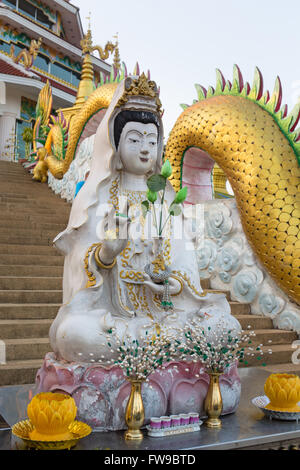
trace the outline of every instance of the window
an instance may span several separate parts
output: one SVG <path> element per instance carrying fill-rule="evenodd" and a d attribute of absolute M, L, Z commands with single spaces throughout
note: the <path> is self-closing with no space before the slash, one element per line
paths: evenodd
<path fill-rule="evenodd" d="M 38 55 L 32 64 L 36 67 L 48 73 L 49 69 L 49 59 L 45 56 L 41 54 L 38 54 Z"/>
<path fill-rule="evenodd" d="M 73 85 L 77 87 L 79 86 L 80 78 L 80 73 L 77 73 L 72 71 L 72 83 L 71 81 L 72 85 Z"/>
<path fill-rule="evenodd" d="M 52 29 L 52 26 L 53 24 L 48 18 L 41 10 L 37 8 L 36 13 L 36 20 L 43 25 L 49 29 Z"/>
<path fill-rule="evenodd" d="M 29 3 L 24 0 L 19 0 L 18 7 L 18 11 L 32 18 L 33 19 L 35 19 L 36 15 L 36 9 L 33 5 Z"/>
<path fill-rule="evenodd" d="M 52 63 L 51 64 L 50 69 L 50 73 L 55 76 L 69 83 L 71 83 L 72 78 L 72 74 L 71 70 L 61 65 L 56 62 Z"/>
<path fill-rule="evenodd" d="M 9 54 L 10 54 L 10 45 L 5 42 L 2 40 L 0 40 L 0 47 L 1 51 L 5 52 Z"/>
<path fill-rule="evenodd" d="M 25 45 L 19 44 L 18 45 L 14 44 L 15 47 L 14 52 L 14 56 L 16 57 L 21 51 L 25 49 L 26 51 L 27 49 L 27 47 Z"/>
<path fill-rule="evenodd" d="M 16 7 L 16 0 L 2 0 L 3 3 L 9 6 Z"/>

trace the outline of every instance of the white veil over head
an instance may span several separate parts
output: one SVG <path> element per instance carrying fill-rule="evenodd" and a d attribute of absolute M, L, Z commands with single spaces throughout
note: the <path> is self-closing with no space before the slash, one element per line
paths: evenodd
<path fill-rule="evenodd" d="M 128 77 L 121 81 L 114 94 L 111 102 L 96 132 L 89 176 L 74 200 L 69 219 L 68 225 L 65 231 L 58 235 L 54 241 L 60 249 L 59 242 L 63 235 L 66 235 L 82 226 L 87 221 L 88 215 L 88 208 L 98 202 L 98 191 L 101 184 L 108 180 L 112 179 L 117 173 L 115 161 L 116 151 L 116 147 L 114 141 L 114 122 L 117 115 L 124 110 L 149 111 L 156 115 L 157 121 L 159 125 L 158 142 L 158 156 L 156 169 L 160 167 L 163 150 L 163 126 L 160 114 L 157 109 L 157 105 L 154 98 L 137 95 L 130 96 L 128 100 L 120 104 L 121 98 L 126 94 L 126 90 L 137 77 Z"/>

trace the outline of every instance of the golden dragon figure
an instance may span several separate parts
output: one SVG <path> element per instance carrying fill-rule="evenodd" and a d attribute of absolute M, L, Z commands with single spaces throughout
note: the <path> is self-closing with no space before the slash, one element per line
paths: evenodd
<path fill-rule="evenodd" d="M 226 81 L 218 69 L 216 88 L 209 87 L 207 91 L 200 85 L 196 85 L 198 99 L 190 106 L 184 105 L 185 109 L 176 122 L 170 134 L 165 151 L 165 158 L 169 159 L 175 170 L 171 181 L 176 191 L 180 188 L 185 151 L 191 147 L 196 147 L 208 153 L 225 173 L 233 189 L 243 228 L 249 242 L 260 261 L 282 290 L 296 303 L 300 302 L 300 131 L 296 129 L 300 116 L 300 107 L 298 103 L 288 115 L 286 105 L 281 106 L 282 90 L 280 81 L 277 77 L 272 95 L 267 91 L 263 93 L 263 79 L 260 71 L 256 68 L 252 88 L 248 83 L 244 83 L 242 75 L 238 67 L 234 65 L 233 82 Z"/>
<path fill-rule="evenodd" d="M 36 58 L 40 47 L 42 43 L 42 38 L 37 39 L 39 40 L 31 40 L 30 47 L 29 45 L 29 50 L 25 49 L 24 49 L 15 57 L 14 55 L 15 51 L 15 47 L 12 43 L 10 51 L 10 55 L 13 59 L 15 63 L 19 63 L 22 60 L 24 64 L 25 69 L 30 69 L 33 63 L 33 62 Z"/>
<path fill-rule="evenodd" d="M 116 46 L 111 42 L 107 42 L 104 48 L 104 49 L 100 46 L 97 45 L 92 47 L 92 52 L 97 51 L 98 51 L 99 55 L 102 60 L 104 60 L 108 59 L 110 53 L 112 53 L 115 49 Z"/>
<path fill-rule="evenodd" d="M 197 84 L 198 99 L 191 106 L 183 105 L 184 110 L 177 120 L 170 134 L 166 147 L 164 158 L 171 162 L 174 171 L 170 179 L 176 192 L 181 186 L 185 152 L 191 147 L 196 147 L 206 152 L 220 167 L 226 175 L 233 189 L 245 234 L 259 260 L 281 289 L 296 303 L 300 302 L 300 130 L 296 130 L 300 115 L 300 105 L 296 105 L 289 115 L 286 105 L 281 106 L 282 92 L 279 78 L 276 79 L 274 93 L 263 92 L 263 80 L 260 71 L 256 68 L 252 88 L 248 83 L 244 83 L 242 75 L 238 67 L 234 65 L 233 82 L 226 81 L 218 69 L 216 88 L 210 87 L 206 90 Z M 124 68 L 116 74 L 112 71 L 111 78 L 104 80 L 102 75 L 100 85 L 85 102 L 69 130 L 68 144 L 56 134 L 58 124 L 53 124 L 46 144 L 48 155 L 46 161 L 49 169 L 55 177 L 62 178 L 67 171 L 75 155 L 78 144 L 86 126 L 102 110 L 108 107 L 117 85 L 127 74 Z M 56 153 L 56 147 L 61 146 L 60 152 Z M 139 75 L 139 70 L 135 70 L 134 74 Z"/>

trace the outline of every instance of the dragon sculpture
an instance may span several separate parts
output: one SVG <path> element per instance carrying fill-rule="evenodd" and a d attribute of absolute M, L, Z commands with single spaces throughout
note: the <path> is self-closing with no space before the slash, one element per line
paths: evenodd
<path fill-rule="evenodd" d="M 30 47 L 29 45 L 29 50 L 25 49 L 22 50 L 16 57 L 14 56 L 15 52 L 15 48 L 14 44 L 11 45 L 10 54 L 14 61 L 14 62 L 18 64 L 22 59 L 25 69 L 28 70 L 32 67 L 33 63 L 33 62 L 36 58 L 40 47 L 42 43 L 42 38 L 37 39 L 39 40 L 31 40 Z"/>
<path fill-rule="evenodd" d="M 286 105 L 281 106 L 282 90 L 280 81 L 277 76 L 272 96 L 268 91 L 263 92 L 263 79 L 260 71 L 256 68 L 252 88 L 248 83 L 244 83 L 242 75 L 238 67 L 234 66 L 233 79 L 232 83 L 226 80 L 218 69 L 216 88 L 209 87 L 207 91 L 200 85 L 196 85 L 198 99 L 190 106 L 184 105 L 185 109 L 176 122 L 171 132 L 166 146 L 165 157 L 169 159 L 174 169 L 171 182 L 176 190 L 180 189 L 185 153 L 191 146 L 203 150 L 219 165 L 226 175 L 233 189 L 244 231 L 251 246 L 261 262 L 279 287 L 296 303 L 300 302 L 300 130 L 295 130 L 300 117 L 300 104 L 296 105 L 288 116 Z"/>
<path fill-rule="evenodd" d="M 261 262 L 280 288 L 286 293 L 293 302 L 300 304 L 300 130 L 295 130 L 300 117 L 300 105 L 296 105 L 289 115 L 286 105 L 281 106 L 282 90 L 279 78 L 277 77 L 273 94 L 263 91 L 263 79 L 260 71 L 256 68 L 252 88 L 248 83 L 244 83 L 242 75 L 238 67 L 234 65 L 233 82 L 226 81 L 218 69 L 216 88 L 210 87 L 206 90 L 201 85 L 196 85 L 198 97 L 191 106 L 183 105 L 184 110 L 177 120 L 171 132 L 166 146 L 164 158 L 170 161 L 174 170 L 170 180 L 176 192 L 181 186 L 185 154 L 189 148 L 194 147 L 206 152 L 223 170 L 233 189 L 245 233 L 251 246 Z M 102 75 L 100 84 L 83 105 L 70 129 L 67 129 L 62 116 L 52 123 L 45 145 L 48 154 L 45 160 L 48 168 L 56 178 L 62 178 L 68 169 L 82 140 L 94 132 L 111 100 L 118 82 L 128 75 L 124 64 L 121 71 L 112 70 L 111 76 L 105 79 Z M 135 68 L 134 75 L 139 75 L 139 67 Z"/>

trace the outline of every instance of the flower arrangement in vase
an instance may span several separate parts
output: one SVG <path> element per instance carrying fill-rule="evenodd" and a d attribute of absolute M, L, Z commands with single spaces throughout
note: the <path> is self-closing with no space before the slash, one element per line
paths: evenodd
<path fill-rule="evenodd" d="M 171 217 L 180 215 L 182 211 L 181 206 L 187 195 L 187 187 L 181 188 L 176 194 L 175 198 L 167 209 L 168 214 L 163 221 L 163 208 L 166 203 L 165 199 L 167 183 L 167 179 L 172 175 L 172 168 L 168 159 L 163 164 L 160 174 L 155 174 L 149 177 L 147 181 L 148 190 L 146 200 L 142 202 L 142 208 L 144 218 L 148 212 L 152 212 L 153 222 L 158 235 L 154 238 L 154 246 L 153 244 L 155 260 L 145 266 L 145 271 L 155 283 L 164 283 L 164 293 L 162 297 L 161 304 L 162 308 L 166 311 L 171 310 L 173 307 L 170 296 L 169 289 L 169 283 L 168 279 L 171 274 L 171 270 L 166 264 L 164 259 L 163 248 L 164 238 L 163 233 L 168 222 Z M 159 204 L 157 202 L 159 198 Z"/>
<path fill-rule="evenodd" d="M 184 343 L 178 340 L 175 340 L 179 353 L 185 356 L 185 358 L 192 358 L 195 362 L 200 361 L 204 366 L 207 373 L 210 377 L 210 381 L 206 398 L 204 404 L 204 409 L 208 417 L 205 425 L 212 428 L 221 428 L 221 422 L 220 417 L 222 410 L 222 398 L 220 390 L 219 378 L 228 368 L 237 362 L 248 365 L 247 356 L 256 356 L 259 361 L 263 354 L 262 345 L 251 346 L 253 343 L 252 338 L 256 336 L 254 330 L 243 334 L 241 331 L 228 329 L 222 316 L 213 331 L 209 326 L 206 332 L 202 323 L 192 322 L 184 327 Z M 267 364 L 262 363 L 263 367 Z"/>
<path fill-rule="evenodd" d="M 112 359 L 107 362 L 119 366 L 123 371 L 126 378 L 131 383 L 131 391 L 125 413 L 125 420 L 128 428 L 125 434 L 125 439 L 130 440 L 139 440 L 143 439 L 143 434 L 140 430 L 144 423 L 145 416 L 142 395 L 142 384 L 148 380 L 149 375 L 164 364 L 171 361 L 175 356 L 176 349 L 174 345 L 174 338 L 163 333 L 155 334 L 150 338 L 148 331 L 146 331 L 144 340 L 140 342 L 136 339 L 129 336 L 121 340 L 117 339 L 115 341 L 116 345 L 115 349 L 111 349 L 112 353 L 117 354 L 117 359 Z M 108 336 L 108 346 L 112 348 L 112 337 Z M 110 329 L 108 333 L 111 336 L 114 330 Z"/>

